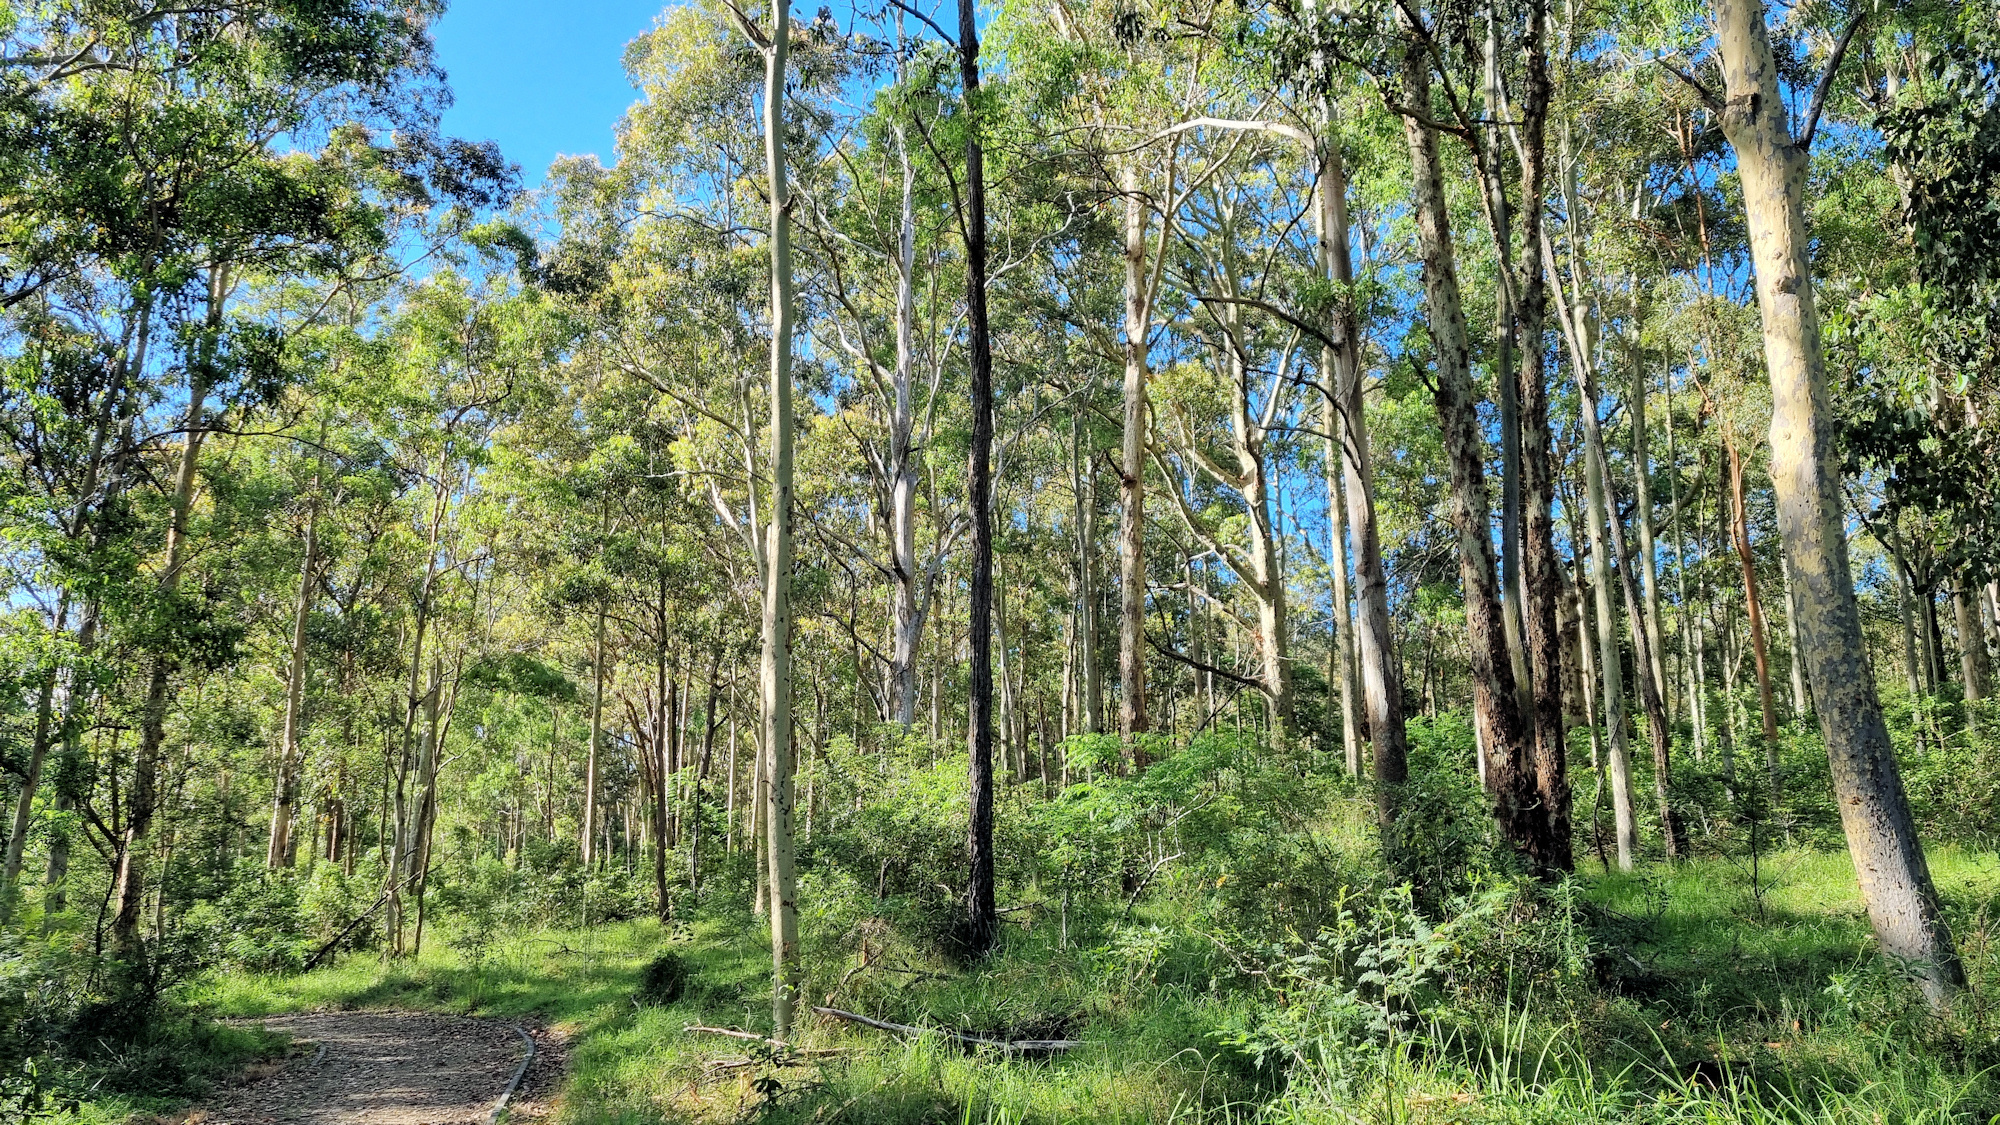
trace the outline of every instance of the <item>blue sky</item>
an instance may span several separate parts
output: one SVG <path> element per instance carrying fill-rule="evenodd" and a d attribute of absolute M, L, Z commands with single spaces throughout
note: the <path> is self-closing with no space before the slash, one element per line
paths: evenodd
<path fill-rule="evenodd" d="M 434 31 L 438 57 L 457 99 L 443 122 L 448 133 L 468 139 L 497 141 L 508 159 L 519 164 L 526 184 L 536 185 L 556 155 L 595 153 L 609 165 L 613 156 L 613 126 L 636 96 L 620 65 L 625 43 L 648 28 L 668 0 L 454 0 Z"/>

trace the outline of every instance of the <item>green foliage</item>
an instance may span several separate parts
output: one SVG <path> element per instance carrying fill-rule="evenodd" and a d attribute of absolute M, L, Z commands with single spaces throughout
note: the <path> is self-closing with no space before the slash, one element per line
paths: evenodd
<path fill-rule="evenodd" d="M 1559 1004 L 1577 994 L 1586 975 L 1588 943 L 1568 895 L 1543 896 L 1526 884 L 1500 883 L 1478 888 L 1443 905 L 1442 922 L 1433 922 L 1417 905 L 1407 886 L 1379 892 L 1372 900 L 1343 892 L 1332 924 L 1308 940 L 1238 953 L 1239 965 L 1253 964 L 1268 999 L 1251 1022 L 1220 1030 L 1219 1041 L 1248 1055 L 1259 1066 L 1320 1068 L 1335 1085 L 1348 1089 L 1380 1066 L 1384 1053 L 1456 1034 L 1460 1020 L 1515 995 L 1536 995 L 1542 1004 Z"/>
<path fill-rule="evenodd" d="M 656 955 L 641 969 L 635 996 L 641 1003 L 656 1005 L 672 1004 L 680 1000 L 688 989 L 691 974 L 687 962 L 676 952 L 669 950 Z"/>

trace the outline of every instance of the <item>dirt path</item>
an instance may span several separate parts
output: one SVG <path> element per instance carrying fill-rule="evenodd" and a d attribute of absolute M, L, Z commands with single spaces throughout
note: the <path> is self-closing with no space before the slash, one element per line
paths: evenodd
<path fill-rule="evenodd" d="M 510 1025 L 490 1021 L 395 1012 L 346 1012 L 272 1017 L 263 1024 L 315 1045 L 266 1075 L 222 1093 L 184 1120 L 214 1125 L 482 1125 L 526 1055 L 526 1046 Z"/>

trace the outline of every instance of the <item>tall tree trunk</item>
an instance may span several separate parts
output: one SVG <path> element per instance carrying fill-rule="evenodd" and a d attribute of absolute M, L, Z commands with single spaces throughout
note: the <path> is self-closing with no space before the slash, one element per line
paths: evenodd
<path fill-rule="evenodd" d="M 702 870 L 701 865 L 704 787 L 712 762 L 715 738 L 718 728 L 716 703 L 721 654 L 719 634 L 714 648 L 702 710 L 704 725 L 702 748 L 689 796 L 689 885 L 691 900 L 699 902 Z M 861 673 L 857 664 L 857 677 Z"/>
<path fill-rule="evenodd" d="M 891 679 L 892 719 L 907 731 L 914 722 L 917 697 L 917 658 L 923 635 L 926 606 L 923 597 L 924 568 L 918 560 L 915 521 L 918 479 L 915 445 L 915 334 L 916 313 L 914 288 L 916 229 L 915 204 L 916 182 L 915 167 L 898 126 L 897 139 L 903 174 L 897 250 L 896 367 L 892 377 L 894 394 L 890 431 L 890 524 L 892 569 L 894 574 Z"/>
<path fill-rule="evenodd" d="M 1635 672 L 1647 716 L 1648 734 L 1653 756 L 1655 796 L 1665 851 L 1669 861 L 1681 858 L 1687 853 L 1684 832 L 1671 800 L 1671 730 L 1663 699 L 1664 686 L 1653 674 L 1657 665 L 1650 650 L 1651 626 L 1644 616 L 1639 592 L 1632 576 L 1633 559 L 1627 545 L 1616 496 L 1610 485 L 1609 465 L 1597 415 L 1598 399 L 1594 376 L 1586 372 L 1583 381 L 1583 421 L 1588 457 L 1597 470 L 1610 534 L 1610 545 L 1618 560 L 1618 573 L 1636 651 Z"/>
<path fill-rule="evenodd" d="M 393 825 L 388 832 L 390 849 L 386 863 L 387 899 L 384 909 L 385 929 L 390 950 L 399 956 L 403 950 L 402 934 L 405 912 L 402 893 L 409 887 L 408 872 L 423 806 L 410 803 L 409 777 L 413 762 L 421 767 L 423 734 L 422 717 L 427 694 L 420 689 L 438 578 L 440 547 L 451 492 L 446 479 L 447 465 L 441 455 L 434 486 L 425 555 L 425 573 L 416 600 L 409 674 L 405 692 L 403 724 L 393 776 L 394 792 Z M 385 788 L 392 780 L 385 775 Z"/>
<path fill-rule="evenodd" d="M 1656 570 L 1656 542 L 1651 480 L 1652 468 L 1648 417 L 1648 380 L 1644 360 L 1636 347 L 1631 350 L 1631 434 L 1635 497 L 1634 521 L 1638 540 L 1637 561 L 1645 614 L 1645 622 L 1653 681 L 1661 693 L 1663 705 L 1671 706 L 1671 681 L 1667 674 L 1663 622 Z"/>
<path fill-rule="evenodd" d="M 1125 326 L 1122 437 L 1120 471 L 1121 513 L 1119 529 L 1120 589 L 1119 659 L 1121 695 L 1120 732 L 1135 766 L 1141 765 L 1135 737 L 1148 730 L 1144 644 L 1146 573 L 1144 550 L 1144 461 L 1147 451 L 1147 391 L 1151 313 L 1145 249 L 1145 203 L 1140 187 L 1136 158 L 1124 167 L 1122 186 L 1124 201 Z"/>
<path fill-rule="evenodd" d="M 1366 705 L 1372 740 L 1394 739 L 1389 767 L 1399 785 L 1406 772 L 1399 690 L 1384 680 L 1387 617 L 1386 594 L 1372 494 L 1369 440 L 1361 392 L 1357 318 L 1350 293 L 1353 279 L 1345 168 L 1329 111 L 1323 103 L 1316 155 L 1320 173 L 1316 202 L 1317 252 L 1321 272 L 1335 287 L 1328 333 L 1337 345 L 1322 350 L 1321 363 L 1326 400 L 1327 484 L 1329 519 L 1329 564 L 1333 568 L 1336 635 L 1332 672 L 1337 678 L 1342 717 L 1342 745 L 1350 774 L 1361 775 L 1357 688 Z M 1352 537 L 1357 612 L 1350 612 L 1348 534 Z M 1384 814 L 1393 815 L 1393 805 L 1384 805 Z"/>
<path fill-rule="evenodd" d="M 19 877 L 24 861 L 26 841 L 32 825 L 33 807 L 40 785 L 43 769 L 54 733 L 53 724 L 57 670 L 52 668 L 46 672 L 37 697 L 35 725 L 29 758 L 12 814 L 5 851 L 4 868 L 0 868 L 0 926 L 11 920 L 15 910 Z M 67 593 L 56 616 L 55 631 L 59 633 L 66 627 Z"/>
<path fill-rule="evenodd" d="M 1509 585 L 1507 601 L 1523 603 L 1522 625 L 1532 683 L 1518 686 L 1531 689 L 1530 734 L 1533 740 L 1532 791 L 1541 819 L 1529 839 L 1529 860 L 1545 877 L 1573 870 L 1571 810 L 1562 701 L 1561 567 L 1553 537 L 1554 457 L 1547 397 L 1547 352 L 1543 342 L 1549 290 L 1540 249 L 1544 241 L 1543 220 L 1546 189 L 1546 123 L 1552 94 L 1546 49 L 1546 3 L 1538 0 L 1528 8 L 1528 22 L 1522 43 L 1526 61 L 1526 95 L 1520 114 L 1523 197 L 1523 255 L 1516 342 L 1521 356 L 1517 393 L 1521 446 L 1521 551 L 1525 565 L 1525 586 Z M 1518 763 L 1498 781 L 1517 790 L 1516 804 L 1525 799 L 1528 784 Z"/>
<path fill-rule="evenodd" d="M 1001 748 L 1001 761 L 1015 782 L 1022 780 L 1024 769 L 1020 755 L 1019 705 L 1015 688 L 1014 668 L 1010 653 L 1005 567 L 995 560 L 992 603 L 999 695 L 998 736 Z"/>
<path fill-rule="evenodd" d="M 1482 83 L 1488 121 L 1479 133 L 1481 181 L 1501 279 L 1497 292 L 1494 349 L 1494 379 L 1498 400 L 1502 473 L 1501 576 L 1505 622 L 1517 686 L 1526 692 L 1534 682 L 1522 605 L 1527 595 L 1522 572 L 1525 538 L 1522 463 L 1524 442 L 1521 387 L 1527 380 L 1515 372 L 1515 333 L 1520 316 L 1510 278 L 1515 268 L 1511 236 L 1512 218 L 1499 156 L 1503 149 L 1501 120 L 1509 116 L 1501 71 L 1501 13 L 1489 6 Z M 1523 157 L 1532 152 L 1538 179 L 1543 151 L 1539 139 L 1544 123 L 1538 119 L 1522 121 Z M 1533 10 L 1532 43 L 1524 42 L 1531 72 L 1538 66 L 1546 78 L 1546 55 L 1540 51 L 1541 15 L 1538 5 Z M 1532 210 L 1523 217 L 1530 228 L 1538 226 L 1541 218 Z M 1540 343 L 1526 350 L 1530 363 L 1539 362 Z M 1536 118 L 1530 105 L 1523 118 Z M 1538 186 L 1529 193 L 1539 198 Z"/>
<path fill-rule="evenodd" d="M 1705 719 L 1699 692 L 1700 644 L 1699 619 L 1691 610 L 1687 581 L 1688 557 L 1681 510 L 1680 472 L 1677 444 L 1677 427 L 1673 409 L 1671 372 L 1663 380 L 1667 429 L 1667 452 L 1670 516 L 1669 532 L 1674 542 L 1674 568 L 1677 597 L 1677 622 L 1681 651 L 1681 672 L 1686 681 L 1692 745 L 1696 761 L 1701 761 L 1706 746 Z"/>
<path fill-rule="evenodd" d="M 1603 868 L 1608 872 L 1612 868 L 1603 843 L 1600 815 L 1603 794 L 1606 787 L 1605 748 L 1599 724 L 1594 685 L 1598 680 L 1592 649 L 1594 642 L 1589 608 L 1579 586 L 1570 590 L 1575 599 L 1577 614 L 1576 629 L 1578 658 L 1581 666 L 1580 685 L 1583 698 L 1584 720 L 1589 732 L 1592 771 L 1595 775 L 1591 813 L 1591 833 L 1593 846 Z M 1626 784 L 1629 795 L 1629 775 Z"/>
<path fill-rule="evenodd" d="M 671 916 L 671 901 L 667 879 L 667 854 L 669 846 L 670 814 L 669 788 L 673 783 L 672 718 L 677 709 L 679 685 L 668 679 L 666 647 L 662 643 L 657 658 L 655 677 L 661 704 L 656 722 L 657 782 L 651 795 L 651 817 L 653 824 L 651 862 L 656 901 L 656 915 L 664 923 Z"/>
<path fill-rule="evenodd" d="M 993 425 L 992 351 L 987 311 L 987 258 L 983 155 L 979 137 L 980 107 L 979 47 L 975 0 L 959 0 L 959 54 L 964 112 L 967 120 L 964 212 L 961 216 L 966 247 L 969 361 L 973 418 L 968 482 L 973 543 L 969 596 L 969 691 L 970 731 L 967 917 L 966 946 L 979 954 L 991 948 L 998 936 L 993 845 L 993 692 L 991 650 L 993 625 L 993 536 L 991 464 Z M 1144 592 L 1142 569 L 1139 590 L 1142 605 Z"/>
<path fill-rule="evenodd" d="M 1343 344 L 1335 354 L 1341 424 L 1341 456 L 1348 529 L 1352 538 L 1356 611 L 1354 643 L 1380 818 L 1389 828 L 1400 810 L 1401 788 L 1407 780 L 1407 740 L 1401 680 L 1390 623 L 1387 580 L 1373 495 L 1372 449 L 1366 420 L 1358 318 L 1350 294 L 1354 276 L 1349 247 L 1344 165 L 1337 146 L 1329 142 L 1324 149 L 1322 189 L 1326 200 L 1332 278 L 1341 286 L 1332 311 L 1336 338 Z"/>
<path fill-rule="evenodd" d="M 1836 420 L 1826 382 L 1810 271 L 1804 199 L 1807 153 L 1790 135 L 1761 0 L 1716 0 L 1716 27 L 1727 100 L 1721 122 L 1738 160 L 1756 276 L 1768 374 L 1773 394 L 1772 469 L 1782 538 L 1798 586 L 1801 630 L 1844 829 L 1870 919 L 1884 953 L 1914 967 L 1932 1007 L 1943 1008 L 1965 981 L 1916 832 L 1871 676 L 1848 560 L 1835 445 Z"/>
<path fill-rule="evenodd" d="M 443 684 L 441 656 L 433 656 L 430 680 L 425 696 L 423 731 L 421 735 L 418 763 L 419 794 L 412 846 L 405 850 L 409 859 L 407 882 L 413 887 L 416 900 L 416 924 L 413 941 L 408 952 L 413 957 L 420 956 L 425 923 L 425 904 L 437 809 L 437 779 L 440 761 L 444 712 L 441 703 Z"/>
<path fill-rule="evenodd" d="M 1096 476 L 1094 464 L 1084 455 L 1082 447 L 1084 428 L 1079 419 L 1072 434 L 1072 478 L 1076 507 L 1078 587 L 1076 661 L 1080 671 L 1083 727 L 1090 733 L 1104 733 L 1102 670 L 1098 660 L 1099 644 L 1098 614 L 1100 605 L 1096 569 Z"/>
<path fill-rule="evenodd" d="M 792 353 L 794 327 L 794 283 L 791 254 L 791 195 L 784 148 L 786 79 L 791 32 L 788 2 L 773 3 L 769 38 L 765 46 L 764 135 L 770 219 L 771 319 L 771 504 L 767 526 L 760 659 L 761 717 L 767 780 L 766 851 L 772 944 L 774 1036 L 782 1039 L 790 1036 L 799 988 L 798 914 L 793 844 L 793 781 L 791 653 L 792 611 L 790 592 L 793 561 L 794 443 Z"/>
<path fill-rule="evenodd" d="M 93 432 L 90 456 L 70 523 L 79 529 L 87 527 L 92 553 L 102 546 L 109 528 L 108 514 L 116 510 L 137 458 L 120 455 L 134 449 L 134 432 L 140 409 L 136 381 L 129 379 L 130 372 L 144 370 L 150 346 L 152 298 L 151 291 L 140 300 L 130 349 L 119 356 Z M 77 664 L 72 667 L 63 709 L 60 748 L 55 768 L 53 811 L 69 813 L 85 798 L 81 790 L 85 771 L 82 739 L 86 718 L 95 704 L 95 692 L 89 678 L 80 674 L 82 663 L 93 654 L 102 608 L 93 598 L 86 602 L 76 641 Z M 44 883 L 44 931 L 66 908 L 67 878 L 72 838 L 67 826 L 59 822 L 50 828 Z M 104 474 L 102 498 L 92 507 L 100 473 Z M 114 429 L 118 436 L 111 455 L 105 451 Z"/>
<path fill-rule="evenodd" d="M 1326 670 L 1330 700 L 1339 700 L 1343 760 L 1349 773 L 1358 777 L 1361 771 L 1353 633 L 1354 618 L 1348 587 L 1348 554 L 1340 459 L 1341 426 L 1337 396 L 1337 370 L 1330 347 L 1322 352 L 1326 473 L 1325 478 L 1328 525 L 1327 559 L 1331 581 L 1331 632 Z M 1198 637 L 1191 618 L 1190 652 L 1199 661 Z M 1188 571 L 1190 616 L 1196 608 L 1191 564 Z"/>
<path fill-rule="evenodd" d="M 1538 854 L 1546 820 L 1535 806 L 1529 765 L 1532 732 L 1522 714 L 1503 622 L 1490 524 L 1491 510 L 1484 474 L 1485 455 L 1470 372 L 1468 332 L 1462 306 L 1435 129 L 1413 116 L 1403 117 L 1410 156 L 1430 334 L 1436 350 L 1435 405 L 1449 465 L 1449 510 L 1459 541 L 1460 574 L 1464 589 L 1477 722 L 1495 769 L 1496 818 L 1510 844 L 1530 857 Z M 1408 34 L 1400 63 L 1403 103 L 1421 113 L 1431 106 L 1430 76 L 1425 52 L 1404 10 L 1398 9 Z"/>
<path fill-rule="evenodd" d="M 1925 694 L 1917 651 L 1915 625 L 1909 581 L 1906 575 L 1906 569 L 1900 558 L 1894 558 L 1892 568 L 1896 578 L 1903 654 L 1908 688 L 1913 703 Z"/>
<path fill-rule="evenodd" d="M 1609 747 L 1608 761 L 1614 810 L 1614 835 L 1619 869 L 1632 870 L 1638 848 L 1638 835 L 1632 789 L 1631 760 L 1627 731 L 1627 714 L 1614 604 L 1612 598 L 1611 549 L 1606 537 L 1607 509 L 1601 463 L 1597 457 L 1585 456 L 1586 505 L 1597 640 L 1603 687 L 1603 707 Z M 1594 410 L 1594 400 L 1586 400 L 1584 411 Z"/>
<path fill-rule="evenodd" d="M 273 869 L 291 865 L 291 832 L 298 787 L 298 773 L 303 767 L 302 718 L 307 656 L 307 628 L 312 606 L 318 550 L 317 499 L 307 512 L 304 552 L 298 595 L 295 601 L 280 751 L 267 848 L 267 867 Z M 316 473 L 314 488 L 319 487 Z"/>

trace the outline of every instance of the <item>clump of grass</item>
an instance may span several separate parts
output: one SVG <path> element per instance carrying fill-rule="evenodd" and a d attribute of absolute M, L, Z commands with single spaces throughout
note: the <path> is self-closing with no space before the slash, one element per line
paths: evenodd
<path fill-rule="evenodd" d="M 640 972 L 636 996 L 641 1003 L 654 1005 L 671 1004 L 680 999 L 687 990 L 690 974 L 686 961 L 678 954 L 670 950 L 657 954 L 648 961 Z"/>

